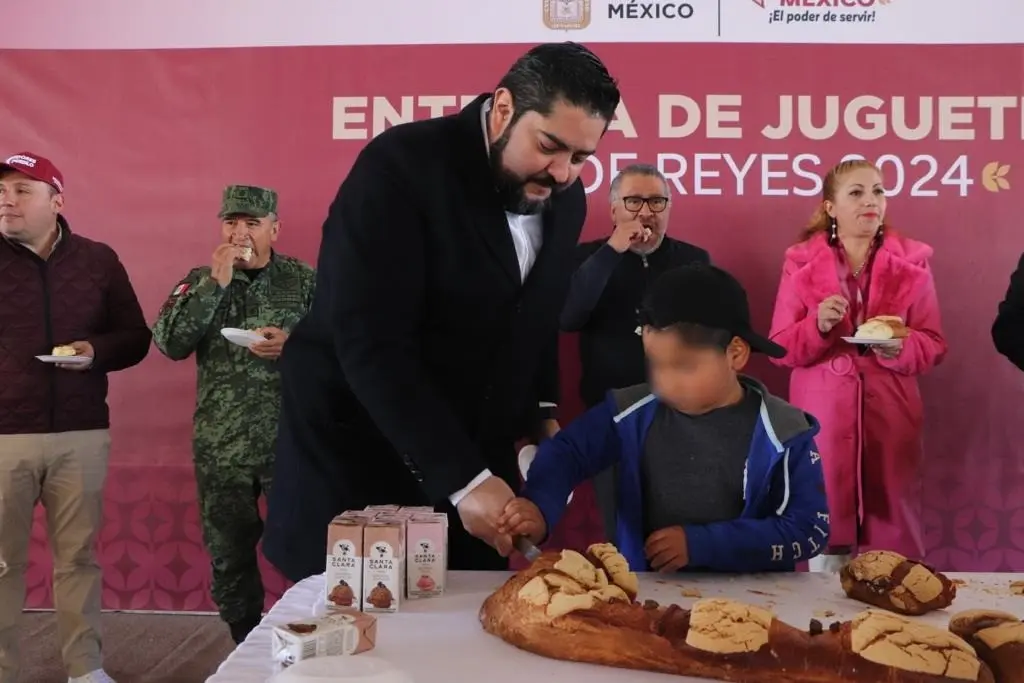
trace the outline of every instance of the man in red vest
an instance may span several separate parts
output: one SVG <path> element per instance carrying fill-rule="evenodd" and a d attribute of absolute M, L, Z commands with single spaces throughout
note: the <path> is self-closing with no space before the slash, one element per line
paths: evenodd
<path fill-rule="evenodd" d="M 151 336 L 128 275 L 112 248 L 72 232 L 61 211 L 64 205 L 64 178 L 52 162 L 33 153 L 20 153 L 0 163 L 0 455 L 0 683 L 16 683 L 19 674 L 18 627 L 25 596 L 25 579 L 35 504 L 43 502 L 54 560 L 54 601 L 64 663 L 72 683 L 111 683 L 103 669 L 99 629 L 102 577 L 93 546 L 102 522 L 102 495 L 110 446 L 107 373 L 135 366 L 147 355 Z"/>

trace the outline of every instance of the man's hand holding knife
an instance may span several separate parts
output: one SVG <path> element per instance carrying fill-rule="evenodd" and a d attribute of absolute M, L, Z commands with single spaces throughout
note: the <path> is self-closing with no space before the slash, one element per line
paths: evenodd
<path fill-rule="evenodd" d="M 498 529 L 500 517 L 508 502 L 514 499 L 514 493 L 505 481 L 493 475 L 488 477 L 464 496 L 458 503 L 456 507 L 464 527 L 471 535 L 486 542 L 496 549 L 501 555 L 507 557 L 512 549 L 512 538 Z"/>
<path fill-rule="evenodd" d="M 462 523 L 469 533 L 493 546 L 501 556 L 508 557 L 514 549 L 532 561 L 541 553 L 536 546 L 547 536 L 546 522 L 538 507 L 530 500 L 516 496 L 505 481 L 492 475 L 475 487 L 458 502 L 457 509 Z"/>
<path fill-rule="evenodd" d="M 498 522 L 498 533 L 506 534 L 513 539 L 525 539 L 528 543 L 522 544 L 517 542 L 514 547 L 533 561 L 534 557 L 529 557 L 535 551 L 534 546 L 542 541 L 547 535 L 546 523 L 538 507 L 531 501 L 525 498 L 514 498 L 508 502 Z"/>

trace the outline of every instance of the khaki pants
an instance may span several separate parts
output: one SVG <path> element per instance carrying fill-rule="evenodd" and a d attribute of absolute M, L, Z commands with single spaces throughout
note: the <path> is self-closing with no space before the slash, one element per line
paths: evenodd
<path fill-rule="evenodd" d="M 49 537 L 54 559 L 53 594 L 63 661 L 70 677 L 82 676 L 102 667 L 99 622 L 101 607 L 102 574 L 94 553 L 94 542 L 102 521 L 102 492 L 107 469 L 110 439 L 108 430 L 85 431 L 31 435 L 0 435 L 0 683 L 16 683 L 19 666 L 19 624 L 25 598 L 25 580 L 34 508 L 41 501 L 45 509 Z"/>

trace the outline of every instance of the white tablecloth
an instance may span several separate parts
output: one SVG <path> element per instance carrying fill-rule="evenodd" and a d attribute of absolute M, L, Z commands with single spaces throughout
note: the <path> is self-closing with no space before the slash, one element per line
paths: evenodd
<path fill-rule="evenodd" d="M 378 615 L 378 641 L 373 654 L 407 671 L 416 683 L 510 683 L 585 680 L 589 683 L 665 683 L 666 676 L 551 660 L 519 650 L 484 632 L 476 617 L 482 601 L 510 575 L 502 572 L 449 572 L 449 592 L 440 598 L 403 602 L 400 613 Z M 770 608 L 781 620 L 802 628 L 814 617 L 825 623 L 849 619 L 866 606 L 845 598 L 836 575 L 794 573 L 790 574 L 725 577 L 708 575 L 666 579 L 656 575 L 641 575 L 641 599 L 653 599 L 662 604 L 676 603 L 688 608 L 697 598 L 688 595 L 695 590 L 702 597 L 726 597 Z M 274 625 L 310 617 L 321 600 L 323 576 L 312 577 L 292 587 L 265 617 L 262 623 L 222 665 L 207 683 L 264 683 L 273 673 L 270 633 Z M 963 581 L 953 608 L 917 618 L 944 629 L 952 612 L 973 608 L 1003 609 L 1024 617 L 1024 597 L 1010 595 L 1009 582 L 1024 579 L 1023 574 L 947 574 Z M 673 677 L 673 681 L 699 680 Z"/>

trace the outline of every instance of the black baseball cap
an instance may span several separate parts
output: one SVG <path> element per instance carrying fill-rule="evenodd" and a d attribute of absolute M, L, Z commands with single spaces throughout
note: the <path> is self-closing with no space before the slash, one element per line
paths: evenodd
<path fill-rule="evenodd" d="M 657 278 L 646 295 L 640 313 L 641 324 L 663 329 L 678 324 L 692 324 L 704 327 L 722 329 L 747 342 L 753 351 L 775 358 L 786 356 L 786 349 L 753 331 L 747 295 L 742 285 L 728 272 L 711 265 L 693 264 L 670 269 Z"/>

